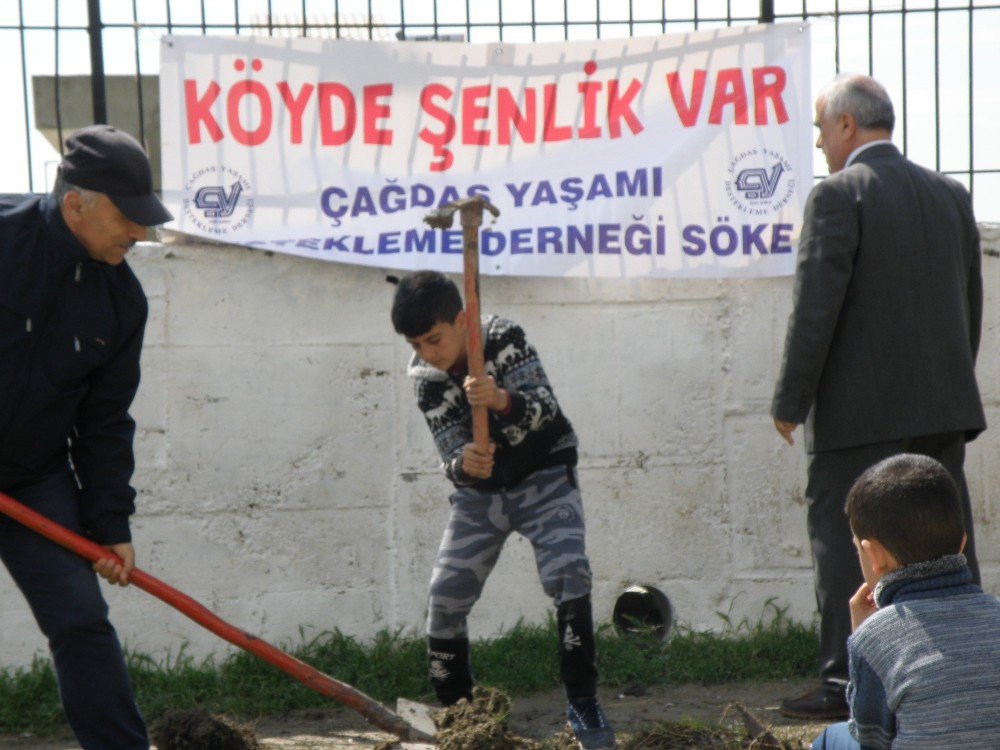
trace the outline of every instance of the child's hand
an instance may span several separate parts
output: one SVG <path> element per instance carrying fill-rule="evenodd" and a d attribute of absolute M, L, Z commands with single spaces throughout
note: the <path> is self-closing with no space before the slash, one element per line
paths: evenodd
<path fill-rule="evenodd" d="M 468 443 L 463 447 L 462 462 L 462 472 L 471 477 L 486 479 L 492 475 L 496 443 L 490 442 L 486 450 L 482 451 L 475 443 Z"/>
<path fill-rule="evenodd" d="M 849 601 L 849 605 L 852 625 L 852 632 L 858 628 L 870 615 L 877 611 L 877 607 L 874 599 L 874 595 L 867 583 L 863 583 L 854 595 Z"/>
<path fill-rule="evenodd" d="M 507 406 L 507 393 L 498 387 L 493 377 L 489 376 L 477 377 L 467 376 L 464 381 L 463 386 L 471 406 L 484 406 L 493 411 L 503 411 Z"/>

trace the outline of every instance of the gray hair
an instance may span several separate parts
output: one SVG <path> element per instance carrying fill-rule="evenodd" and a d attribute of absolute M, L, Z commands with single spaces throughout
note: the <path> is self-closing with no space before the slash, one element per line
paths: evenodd
<path fill-rule="evenodd" d="M 853 116 L 859 129 L 866 130 L 886 130 L 891 133 L 894 127 L 895 119 L 893 105 L 885 88 L 871 77 L 860 75 L 841 75 L 828 84 L 822 91 L 825 101 L 824 117 L 835 117 L 845 112 Z"/>
<path fill-rule="evenodd" d="M 76 186 L 65 180 L 60 171 L 57 174 L 56 179 L 51 192 L 52 197 L 58 206 L 62 206 L 62 203 L 66 195 L 70 192 L 77 192 L 88 206 L 92 205 L 99 193 Z"/>

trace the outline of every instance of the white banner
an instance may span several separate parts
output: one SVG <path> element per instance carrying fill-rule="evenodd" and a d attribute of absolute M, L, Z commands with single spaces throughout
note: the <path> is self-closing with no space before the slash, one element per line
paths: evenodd
<path fill-rule="evenodd" d="M 160 83 L 164 201 L 177 218 L 167 228 L 211 239 L 314 258 L 407 270 L 429 268 L 453 273 L 461 270 L 462 230 L 431 230 L 422 220 L 429 210 L 468 195 L 483 195 L 502 212 L 496 223 L 484 222 L 480 243 L 483 274 L 636 277 L 747 277 L 791 274 L 804 202 L 813 180 L 808 26 L 789 24 L 738 27 L 656 37 L 529 44 L 477 44 L 230 37 L 167 36 L 163 38 Z"/>

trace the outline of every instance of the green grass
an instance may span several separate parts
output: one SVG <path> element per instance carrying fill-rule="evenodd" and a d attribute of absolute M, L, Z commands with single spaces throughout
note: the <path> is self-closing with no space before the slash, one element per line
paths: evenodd
<path fill-rule="evenodd" d="M 815 673 L 818 644 L 815 628 L 790 621 L 785 612 L 769 602 L 760 621 L 734 623 L 723 613 L 724 628 L 715 632 L 700 632 L 681 626 L 666 643 L 643 632 L 619 636 L 609 624 L 599 627 L 597 635 L 601 684 L 618 686 L 765 680 L 803 676 Z M 168 710 L 200 707 L 244 719 L 296 709 L 330 705 L 330 700 L 318 695 L 275 668 L 242 651 L 221 659 L 194 660 L 183 649 L 161 663 L 134 651 L 127 656 L 137 698 L 147 720 L 152 721 Z M 383 632 L 363 642 L 334 630 L 302 642 L 290 651 L 308 664 L 390 705 L 399 697 L 429 701 L 423 640 L 410 634 Z M 557 634 L 554 622 L 539 626 L 522 624 L 496 638 L 475 643 L 472 663 L 478 681 L 517 696 L 558 685 L 556 650 Z M 28 668 L 0 672 L 0 733 L 30 732 L 45 735 L 64 729 L 52 668 L 47 661 L 38 659 Z"/>

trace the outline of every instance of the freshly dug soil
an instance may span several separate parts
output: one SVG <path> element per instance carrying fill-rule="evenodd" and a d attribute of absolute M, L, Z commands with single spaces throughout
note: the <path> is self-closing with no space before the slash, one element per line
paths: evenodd
<path fill-rule="evenodd" d="M 510 697 L 496 689 L 475 687 L 471 703 L 464 700 L 432 715 L 437 731 L 438 747 L 442 750 L 577 750 L 579 746 L 571 732 L 567 728 L 548 738 L 539 740 L 520 737 L 507 728 L 512 706 Z M 619 750 L 787 750 L 789 746 L 770 735 L 762 723 L 741 705 L 727 708 L 721 727 L 709 727 L 690 721 L 658 721 L 651 727 L 619 739 Z M 375 750 L 390 750 L 399 747 L 397 743 L 387 741 Z"/>
<path fill-rule="evenodd" d="M 253 731 L 248 728 L 224 717 L 214 716 L 202 710 L 181 710 L 166 712 L 150 729 L 150 736 L 158 750 L 263 750 Z"/>
<path fill-rule="evenodd" d="M 621 749 L 664 722 L 676 722 L 709 729 L 715 741 L 723 734 L 716 729 L 742 723 L 740 715 L 725 711 L 727 706 L 742 704 L 788 748 L 807 750 L 811 742 L 829 722 L 805 722 L 784 717 L 778 711 L 781 699 L 815 688 L 815 677 L 797 679 L 705 685 L 691 684 L 660 686 L 599 687 L 599 698 L 618 735 Z M 296 710 L 283 714 L 259 717 L 251 724 L 264 750 L 373 750 L 379 745 L 390 746 L 391 736 L 374 728 L 355 712 L 332 704 L 326 707 Z M 532 739 L 539 743 L 558 737 L 565 728 L 566 696 L 561 686 L 514 699 L 507 727 L 511 734 Z M 26 733 L 0 734 L 0 750 L 80 750 L 67 727 L 55 737 L 39 737 Z M 667 723 L 666 734 L 661 727 L 658 736 L 646 737 L 647 747 L 634 750 L 653 750 L 648 746 L 655 741 L 684 743 L 684 730 Z M 715 750 L 705 735 L 693 737 L 686 748 L 698 748 L 697 742 Z M 758 742 L 752 750 L 769 750 L 768 745 Z"/>

